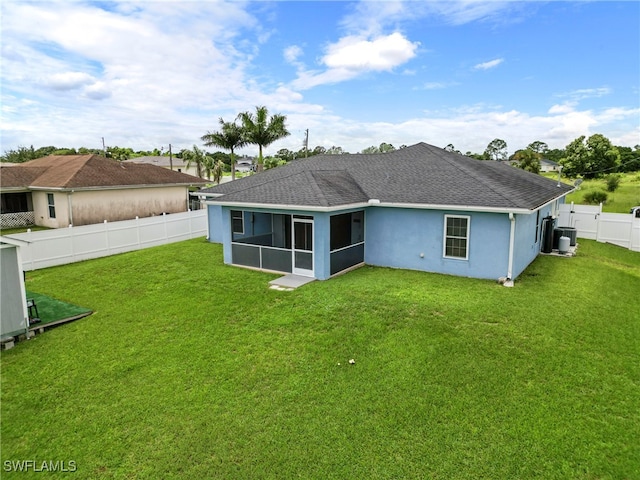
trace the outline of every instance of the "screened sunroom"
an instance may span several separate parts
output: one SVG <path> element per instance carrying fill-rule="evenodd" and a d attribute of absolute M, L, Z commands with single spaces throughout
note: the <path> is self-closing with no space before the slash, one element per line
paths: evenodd
<path fill-rule="evenodd" d="M 284 213 L 230 209 L 231 243 L 231 264 L 324 279 L 364 262 L 364 222 L 365 216 L 363 210 L 336 214 L 322 213 L 303 214 L 290 212 Z"/>

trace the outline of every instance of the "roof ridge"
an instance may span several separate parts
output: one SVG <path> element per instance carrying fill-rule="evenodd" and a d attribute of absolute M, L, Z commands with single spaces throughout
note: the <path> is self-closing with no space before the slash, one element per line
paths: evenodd
<path fill-rule="evenodd" d="M 489 181 L 488 183 L 487 178 L 479 177 L 474 170 L 462 166 L 457 162 L 450 160 L 447 155 L 445 156 L 441 156 L 442 159 L 454 167 L 463 172 L 467 174 L 476 180 L 480 182 L 486 187 L 494 193 L 508 201 L 514 201 L 514 198 L 508 196 L 493 187 Z M 464 158 L 480 162 L 484 160 L 476 160 L 470 157 L 460 155 Z M 459 154 L 451 153 L 454 155 L 458 155 Z M 431 147 L 428 144 L 427 147 Z M 520 203 L 517 204 L 520 206 Z"/>
<path fill-rule="evenodd" d="M 109 160 L 107 157 L 102 157 L 96 154 L 92 154 L 83 160 L 79 163 L 78 167 L 74 169 L 72 173 L 66 180 L 63 185 L 64 188 L 67 188 L 72 182 L 79 174 L 84 166 L 85 166 L 92 160 L 96 157 L 106 158 Z M 78 157 L 82 157 L 84 155 L 78 155 Z M 52 168 L 52 166 L 48 168 Z M 80 158 L 77 159 L 80 160 Z"/>
<path fill-rule="evenodd" d="M 328 200 L 323 190 L 320 188 L 314 175 L 314 170 L 306 170 L 302 172 L 312 181 L 310 183 L 313 189 L 320 196 L 317 198 L 321 199 L 322 206 L 328 206 L 329 204 Z"/>

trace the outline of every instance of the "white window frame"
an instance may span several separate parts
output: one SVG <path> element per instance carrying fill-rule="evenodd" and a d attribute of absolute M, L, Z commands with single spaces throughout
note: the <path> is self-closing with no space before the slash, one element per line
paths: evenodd
<path fill-rule="evenodd" d="M 443 240 L 443 257 L 448 259 L 463 260 L 468 260 L 469 256 L 470 238 L 470 230 L 471 216 L 463 215 L 455 215 L 445 214 L 444 217 Z M 466 248 L 464 257 L 447 255 L 447 238 L 466 239 Z M 466 219 L 466 237 L 452 236 L 448 236 L 447 231 L 448 219 Z"/>

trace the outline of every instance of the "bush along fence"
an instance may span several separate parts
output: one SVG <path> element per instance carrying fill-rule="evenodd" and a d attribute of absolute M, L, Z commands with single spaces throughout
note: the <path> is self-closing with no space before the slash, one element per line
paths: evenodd
<path fill-rule="evenodd" d="M 8 238 L 19 241 L 23 270 L 27 271 L 86 260 L 201 237 L 207 235 L 207 222 L 206 209 L 142 218 L 131 220 L 82 226 L 22 233 L 7 236 Z"/>
<path fill-rule="evenodd" d="M 640 252 L 640 219 L 632 214 L 608 213 L 602 212 L 602 202 L 599 206 L 579 205 L 571 204 L 562 204 L 559 209 L 557 225 L 561 227 L 572 227 L 577 229 L 577 237 L 595 240 L 605 243 L 610 243 L 624 247 L 634 251 Z"/>

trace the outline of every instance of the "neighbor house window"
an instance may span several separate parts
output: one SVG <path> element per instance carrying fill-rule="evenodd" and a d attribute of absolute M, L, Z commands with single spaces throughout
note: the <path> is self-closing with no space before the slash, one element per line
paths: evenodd
<path fill-rule="evenodd" d="M 232 233 L 237 234 L 244 234 L 244 222 L 243 211 L 231 210 L 232 229 Z"/>
<path fill-rule="evenodd" d="M 468 259 L 468 245 L 469 235 L 470 217 L 466 216 L 461 216 L 445 215 L 444 242 L 444 257 L 462 259 Z"/>
<path fill-rule="evenodd" d="M 56 218 L 55 207 L 54 198 L 54 194 L 52 193 L 48 193 L 47 196 L 48 204 L 49 218 L 53 218 L 52 219 Z"/>

